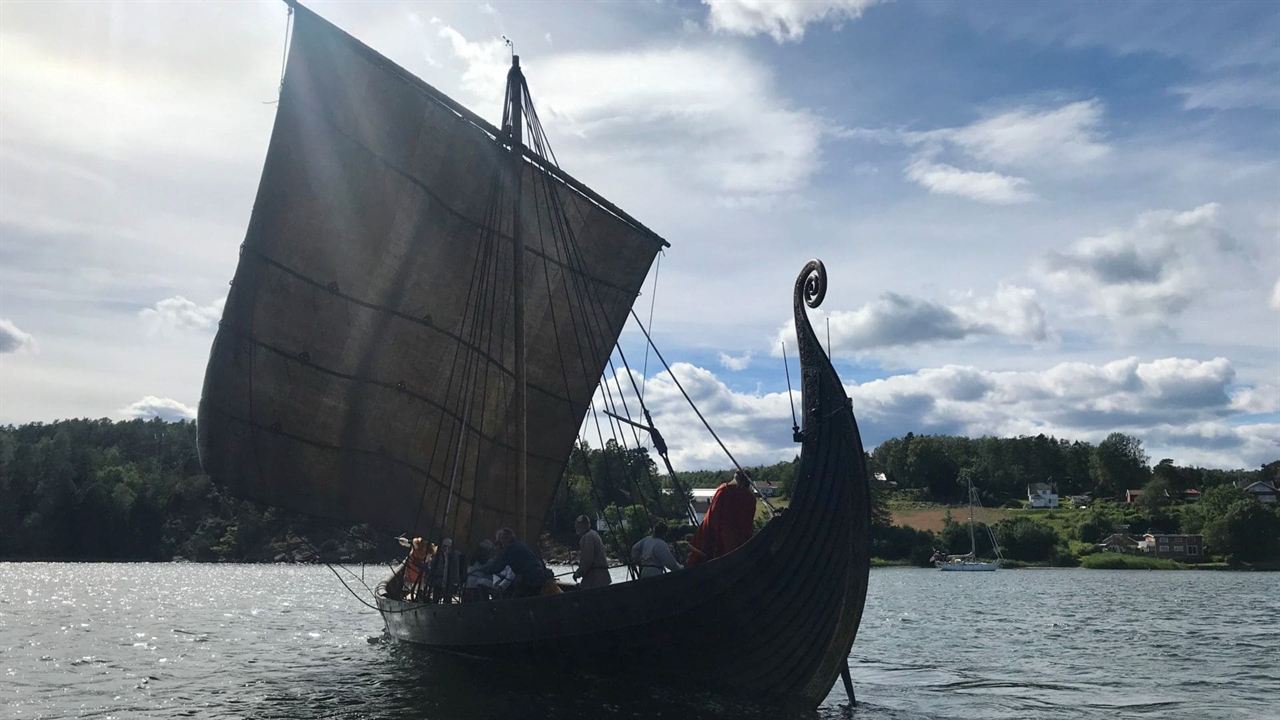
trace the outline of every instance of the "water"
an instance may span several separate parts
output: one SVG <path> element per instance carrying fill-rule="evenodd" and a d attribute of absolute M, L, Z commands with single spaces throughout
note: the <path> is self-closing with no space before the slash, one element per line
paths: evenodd
<path fill-rule="evenodd" d="M 713 697 L 672 697 L 624 682 L 554 675 L 520 683 L 500 668 L 475 666 L 383 639 L 380 616 L 357 603 L 324 567 L 166 564 L 0 564 L 0 717 L 8 719 L 79 717 L 322 718 L 426 718 L 555 717 L 625 718 L 744 717 L 752 714 Z M 950 718 L 1280 718 L 1280 575 L 1195 572 L 1028 570 L 978 574 L 946 574 L 928 570 L 873 569 L 867 610 L 851 660 L 861 719 Z M 845 696 L 838 684 L 817 715 L 843 717 Z"/>

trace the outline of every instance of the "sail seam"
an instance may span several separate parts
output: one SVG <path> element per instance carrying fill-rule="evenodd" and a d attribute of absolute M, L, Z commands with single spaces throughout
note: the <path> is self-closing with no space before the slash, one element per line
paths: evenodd
<path fill-rule="evenodd" d="M 368 309 L 389 314 L 400 319 L 431 329 L 483 358 L 506 375 L 514 377 L 513 371 L 506 367 L 501 361 L 477 346 L 448 331 L 431 324 L 426 323 L 421 319 L 390 307 L 380 305 L 356 298 L 341 291 L 332 291 L 325 285 L 257 250 L 246 248 L 249 253 L 258 257 L 261 261 L 319 289 L 323 289 L 327 293 Z M 571 405 L 575 404 L 572 400 L 559 395 L 553 391 L 534 383 L 528 383 L 528 387 L 541 393 L 550 398 Z M 264 342 L 251 337 L 254 342 Z"/>
<path fill-rule="evenodd" d="M 241 340 L 280 356 L 288 361 L 302 365 L 324 374 L 350 381 L 374 386 L 400 393 L 438 409 L 445 416 L 463 425 L 468 430 L 499 447 L 511 450 L 511 445 L 495 436 L 487 433 L 482 429 L 466 423 L 456 413 L 435 400 L 409 389 L 399 387 L 394 383 L 358 376 L 327 368 L 312 361 L 302 361 L 293 354 L 249 335 L 224 320 L 222 327 Z M 556 463 L 562 462 L 557 458 L 530 451 L 529 456 Z"/>
<path fill-rule="evenodd" d="M 462 221 L 478 229 L 492 231 L 497 238 L 507 243 L 514 243 L 513 237 L 497 228 L 488 228 L 446 202 L 426 183 L 407 170 L 365 144 L 357 137 L 338 125 L 324 113 L 326 109 L 304 99 L 295 99 L 296 104 L 317 111 L 309 117 L 318 118 L 330 127 L 334 132 L 419 189 L 447 212 Z M 587 273 L 583 270 L 563 264 L 554 259 L 550 260 L 569 272 L 583 274 L 595 283 L 609 287 L 624 293 L 625 289 L 606 279 Z M 542 253 L 526 245 L 526 253 L 537 255 Z"/>
<path fill-rule="evenodd" d="M 382 453 L 361 448 L 336 445 L 261 424 L 244 418 L 222 409 L 218 404 L 213 403 L 210 407 L 230 420 L 244 424 L 255 430 L 282 437 L 311 446 L 341 453 L 348 452 L 379 458 L 408 469 L 423 476 L 442 490 L 449 490 L 442 480 L 429 471 L 409 461 Z M 473 506 L 477 506 L 499 515 L 508 514 L 507 510 L 495 506 L 458 493 L 458 498 Z M 530 457 L 546 462 L 559 464 L 559 460 L 551 460 L 541 455 L 530 453 Z"/>

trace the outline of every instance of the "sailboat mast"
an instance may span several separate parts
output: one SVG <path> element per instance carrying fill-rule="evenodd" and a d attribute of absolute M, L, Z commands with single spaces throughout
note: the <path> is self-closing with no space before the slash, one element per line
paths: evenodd
<path fill-rule="evenodd" d="M 515 357 L 514 369 L 516 430 L 515 444 L 516 454 L 516 476 L 520 513 L 518 527 L 519 537 L 528 541 L 527 427 L 527 358 L 525 338 L 524 246 L 521 218 L 522 198 L 523 110 L 522 95 L 524 83 L 518 55 L 513 55 L 507 81 L 507 99 L 510 122 L 510 148 L 513 196 L 513 220 L 512 224 L 513 254 L 514 343 Z"/>
<path fill-rule="evenodd" d="M 974 493 L 971 478 L 967 477 L 968 489 L 969 511 L 969 531 L 971 543 L 971 554 L 976 560 L 975 518 L 974 511 Z"/>

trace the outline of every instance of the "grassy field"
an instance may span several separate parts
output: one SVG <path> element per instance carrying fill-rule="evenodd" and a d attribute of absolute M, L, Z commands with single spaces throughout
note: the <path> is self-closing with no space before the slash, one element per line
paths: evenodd
<path fill-rule="evenodd" d="M 937 533 L 942 530 L 946 514 L 949 510 L 955 522 L 967 522 L 968 510 L 967 506 L 949 508 L 944 506 L 912 504 L 914 505 L 891 506 L 892 521 L 895 525 L 912 527 L 918 530 L 929 530 Z M 1009 517 L 1015 511 L 999 508 L 975 508 L 975 517 L 978 522 L 993 524 Z"/>
<path fill-rule="evenodd" d="M 1186 565 L 1167 559 L 1126 555 L 1108 552 L 1090 555 L 1083 558 L 1081 562 L 1082 567 L 1090 569 L 1135 569 L 1150 570 L 1161 569 L 1170 570 L 1185 569 Z"/>

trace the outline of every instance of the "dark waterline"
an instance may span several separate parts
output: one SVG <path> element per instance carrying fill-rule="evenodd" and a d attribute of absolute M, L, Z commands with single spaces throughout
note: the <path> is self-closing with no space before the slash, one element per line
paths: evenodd
<path fill-rule="evenodd" d="M 389 718 L 589 717 L 593 718 L 778 717 L 717 698 L 664 691 L 637 678 L 620 681 L 543 671 L 532 677 L 493 665 L 433 654 L 383 638 L 379 615 L 358 604 L 323 567 L 307 566 L 0 563 L 0 716 L 17 719 L 74 717 Z M 864 622 L 850 660 L 862 718 L 1279 718 L 1280 576 L 1273 574 L 1059 570 L 1006 571 L 992 574 L 946 574 L 928 570 L 874 569 Z M 816 715 L 844 718 L 846 697 L 838 684 Z M 368 568 L 370 585 L 385 570 Z"/>

